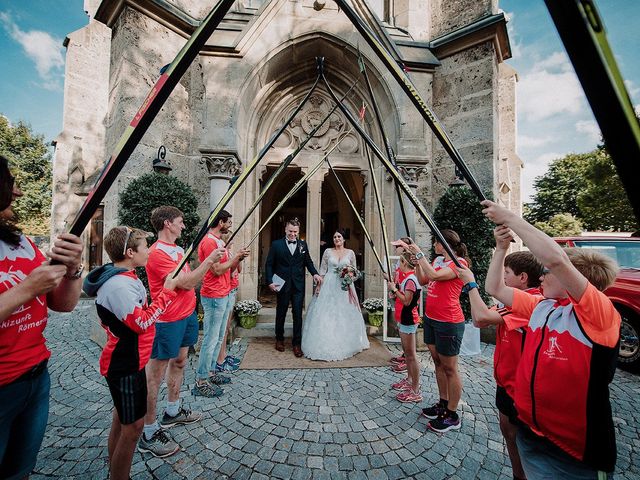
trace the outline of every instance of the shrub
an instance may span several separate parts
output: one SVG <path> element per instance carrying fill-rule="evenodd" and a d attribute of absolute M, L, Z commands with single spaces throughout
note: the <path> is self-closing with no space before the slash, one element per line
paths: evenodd
<path fill-rule="evenodd" d="M 491 297 L 485 293 L 484 286 L 487 272 L 495 244 L 495 240 L 493 236 L 493 225 L 481 212 L 482 208 L 476 195 L 468 187 L 454 186 L 448 188 L 438 202 L 433 215 L 434 221 L 440 230 L 451 229 L 457 232 L 468 249 L 469 257 L 472 262 L 471 268 L 476 278 L 477 283 L 481 286 L 479 290 L 486 303 L 491 303 Z M 466 319 L 471 318 L 469 300 L 467 295 L 461 295 L 461 303 Z"/>
<path fill-rule="evenodd" d="M 183 219 L 186 227 L 177 241 L 178 244 L 186 248 L 196 236 L 199 220 L 197 212 L 198 203 L 194 192 L 190 186 L 174 177 L 153 172 L 143 175 L 130 182 L 120 195 L 119 202 L 119 220 L 121 224 L 142 229 L 154 233 L 153 242 L 157 239 L 150 222 L 151 211 L 158 206 L 171 205 L 181 210 L 184 215 Z"/>
<path fill-rule="evenodd" d="M 153 237 L 149 239 L 149 245 L 157 240 L 157 235 L 150 223 L 151 211 L 158 206 L 170 205 L 182 210 L 185 227 L 177 243 L 185 248 L 192 242 L 196 235 L 199 221 L 197 210 L 198 203 L 195 194 L 190 186 L 174 177 L 153 172 L 140 176 L 129 183 L 119 196 L 119 223 L 154 233 Z M 148 291 L 148 284 L 145 269 L 141 267 L 135 270 Z"/>

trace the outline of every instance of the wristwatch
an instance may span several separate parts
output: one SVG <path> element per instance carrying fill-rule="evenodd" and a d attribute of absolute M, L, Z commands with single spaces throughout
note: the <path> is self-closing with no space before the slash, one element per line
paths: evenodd
<path fill-rule="evenodd" d="M 479 287 L 477 283 L 473 281 L 466 284 L 462 287 L 462 291 L 463 293 L 467 293 L 471 290 Z"/>
<path fill-rule="evenodd" d="M 425 257 L 425 254 L 422 252 L 418 252 L 415 256 L 416 260 L 418 261 L 424 257 Z"/>
<path fill-rule="evenodd" d="M 72 274 L 68 274 L 70 273 L 65 274 L 65 278 L 72 280 L 75 280 L 80 279 L 84 270 L 84 264 L 80 264 L 77 268 L 75 272 Z"/>

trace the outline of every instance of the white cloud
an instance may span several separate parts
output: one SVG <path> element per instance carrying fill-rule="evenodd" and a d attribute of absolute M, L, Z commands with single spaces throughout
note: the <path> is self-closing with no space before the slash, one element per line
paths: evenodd
<path fill-rule="evenodd" d="M 537 136 L 530 136 L 522 134 L 518 134 L 517 143 L 518 141 L 518 147 L 524 149 L 535 148 L 543 146 L 548 144 L 554 141 L 553 137 L 543 135 Z"/>
<path fill-rule="evenodd" d="M 521 73 L 518 85 L 518 109 L 525 118 L 532 121 L 540 121 L 554 116 L 561 113 L 578 114 L 583 107 L 583 91 L 565 53 L 556 52 L 551 55 L 535 63 L 529 71 Z"/>
<path fill-rule="evenodd" d="M 542 154 L 530 161 L 524 161 L 524 165 L 521 182 L 522 198 L 522 202 L 530 202 L 532 196 L 535 192 L 533 185 L 534 180 L 547 172 L 549 163 L 553 160 L 564 157 L 566 154 L 554 152 L 548 152 L 543 154 Z"/>
<path fill-rule="evenodd" d="M 598 124 L 593 120 L 583 120 L 579 121 L 575 124 L 575 128 L 578 133 L 583 133 L 587 135 L 591 141 L 599 142 L 601 138 L 601 134 Z"/>
<path fill-rule="evenodd" d="M 46 89 L 51 90 L 56 90 L 60 89 L 64 66 L 64 62 L 62 40 L 54 37 L 47 32 L 35 30 L 27 31 L 23 31 L 19 27 L 11 18 L 7 13 L 0 12 L 0 21 L 11 37 L 22 46 L 28 58 L 33 61 L 39 76 L 42 81 L 41 86 Z"/>

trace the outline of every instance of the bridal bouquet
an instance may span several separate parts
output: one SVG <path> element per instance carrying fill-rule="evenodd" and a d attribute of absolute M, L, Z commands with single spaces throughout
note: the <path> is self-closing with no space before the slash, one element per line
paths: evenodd
<path fill-rule="evenodd" d="M 361 272 L 351 265 L 345 265 L 344 267 L 335 267 L 335 273 L 339 276 L 342 290 L 348 291 L 353 283 L 358 280 L 361 276 Z"/>
<path fill-rule="evenodd" d="M 342 267 L 336 267 L 335 272 L 338 276 L 340 280 L 341 289 L 347 291 L 349 296 L 349 301 L 355 305 L 359 306 L 357 298 L 354 291 L 351 287 L 355 281 L 356 281 L 362 276 L 360 271 L 351 265 L 346 265 Z"/>

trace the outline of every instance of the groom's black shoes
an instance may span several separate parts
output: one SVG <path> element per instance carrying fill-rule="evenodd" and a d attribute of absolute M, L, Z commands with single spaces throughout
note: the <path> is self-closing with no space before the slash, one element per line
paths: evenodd
<path fill-rule="evenodd" d="M 300 346 L 299 345 L 295 345 L 294 347 L 293 345 L 293 352 L 296 357 L 302 357 L 303 355 L 303 353 Z"/>
<path fill-rule="evenodd" d="M 280 352 L 284 352 L 285 350 L 284 341 L 280 340 L 276 340 L 276 344 L 275 346 L 276 350 Z"/>

